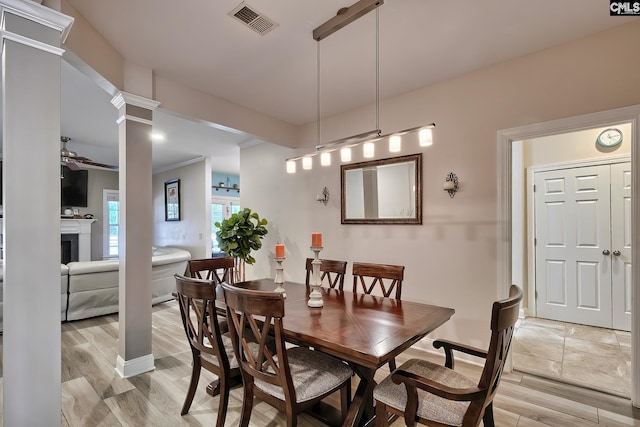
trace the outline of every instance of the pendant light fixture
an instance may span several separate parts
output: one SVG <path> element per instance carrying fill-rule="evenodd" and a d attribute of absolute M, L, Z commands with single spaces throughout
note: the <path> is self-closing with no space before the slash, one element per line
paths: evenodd
<path fill-rule="evenodd" d="M 380 93 L 379 92 L 379 8 L 385 0 L 360 0 L 350 6 L 342 8 L 338 11 L 337 15 L 313 30 L 313 37 L 317 43 L 317 144 L 314 152 L 286 159 L 286 167 L 287 173 L 296 173 L 296 160 L 302 160 L 302 169 L 307 170 L 312 169 L 313 163 L 312 158 L 319 154 L 321 166 L 331 166 L 331 152 L 340 150 L 340 162 L 350 162 L 352 158 L 352 148 L 362 145 L 364 158 L 371 158 L 375 156 L 375 142 L 384 139 L 388 139 L 389 151 L 393 153 L 401 152 L 402 146 L 402 136 L 411 133 L 418 133 L 418 139 L 420 147 L 426 147 L 433 144 L 432 128 L 436 127 L 434 123 L 415 127 L 396 132 L 383 135 L 380 129 L 379 114 Z M 321 142 L 320 61 L 320 41 L 374 9 L 376 10 L 376 28 L 375 39 L 376 56 L 375 83 L 376 87 L 375 100 L 375 111 L 376 129 L 371 131 L 323 144 Z"/>

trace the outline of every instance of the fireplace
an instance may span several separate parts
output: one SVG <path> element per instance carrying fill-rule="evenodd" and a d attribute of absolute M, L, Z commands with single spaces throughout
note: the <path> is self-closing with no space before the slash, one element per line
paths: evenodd
<path fill-rule="evenodd" d="M 79 261 L 79 243 L 78 234 L 61 234 L 61 263 L 64 264 L 75 261 Z"/>

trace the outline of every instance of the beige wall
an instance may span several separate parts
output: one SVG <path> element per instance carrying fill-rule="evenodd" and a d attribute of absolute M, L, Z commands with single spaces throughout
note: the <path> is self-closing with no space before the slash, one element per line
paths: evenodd
<path fill-rule="evenodd" d="M 211 251 L 210 225 L 211 219 L 210 206 L 211 174 L 209 160 L 203 160 L 196 163 L 176 168 L 169 171 L 153 174 L 154 246 L 174 246 L 189 250 L 194 258 L 211 257 Z M 165 221 L 164 198 L 164 182 L 174 179 L 180 179 L 180 197 L 181 221 Z"/>
<path fill-rule="evenodd" d="M 632 132 L 630 123 L 615 125 L 544 137 L 524 141 L 524 167 L 533 167 L 580 160 L 582 161 L 608 158 L 614 156 L 631 156 Z M 622 142 L 618 146 L 611 148 L 603 148 L 596 145 L 596 140 L 601 131 L 611 127 L 619 128 L 623 134 Z"/>
<path fill-rule="evenodd" d="M 460 340 L 482 347 L 487 346 L 491 302 L 496 299 L 498 286 L 497 277 L 497 134 L 499 130 L 640 103 L 640 90 L 629 85 L 640 73 L 640 57 L 632 54 L 640 37 L 640 23 L 634 23 L 518 59 L 483 69 L 467 75 L 381 102 L 381 127 L 385 133 L 435 121 L 434 146 L 424 149 L 423 182 L 424 225 L 418 226 L 340 225 L 340 169 L 335 158 L 333 166 L 322 168 L 316 165 L 312 171 L 300 171 L 295 175 L 286 175 L 284 159 L 293 151 L 265 144 L 241 150 L 242 205 L 254 209 L 269 220 L 270 233 L 257 257 L 257 263 L 246 271 L 250 278 L 273 274 L 273 245 L 278 241 L 287 243 L 287 259 L 284 264 L 286 280 L 303 281 L 303 259 L 309 255 L 310 232 L 319 231 L 325 234 L 323 257 L 356 261 L 379 262 L 406 265 L 406 277 L 402 298 L 453 307 L 457 312 L 452 319 L 436 331 L 435 335 Z M 323 119 L 322 128 L 327 140 L 351 135 L 373 127 L 370 118 L 373 105 L 338 117 Z M 452 199 L 442 189 L 442 182 L 451 170 L 460 178 L 460 192 Z M 332 193 L 327 207 L 313 200 L 325 184 Z M 306 147 L 315 146 L 314 124 L 304 129 Z M 419 151 L 415 143 L 403 142 L 403 155 Z M 383 144 L 378 143 L 376 158 L 391 157 Z M 615 80 L 611 78 L 610 63 L 618 63 Z"/>

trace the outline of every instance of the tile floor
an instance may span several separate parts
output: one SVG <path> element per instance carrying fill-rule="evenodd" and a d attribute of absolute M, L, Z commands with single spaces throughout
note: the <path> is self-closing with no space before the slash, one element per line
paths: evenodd
<path fill-rule="evenodd" d="M 515 370 L 599 390 L 626 397 L 630 397 L 631 365 L 631 338 L 629 332 L 619 331 L 537 318 L 527 318 L 520 322 L 513 341 L 513 361 Z"/>

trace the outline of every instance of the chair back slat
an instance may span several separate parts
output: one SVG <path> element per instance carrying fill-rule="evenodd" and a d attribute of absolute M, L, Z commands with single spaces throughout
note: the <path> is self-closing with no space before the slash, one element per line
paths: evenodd
<path fill-rule="evenodd" d="M 231 283 L 235 282 L 234 276 L 235 264 L 235 259 L 232 257 L 220 257 L 216 258 L 211 258 L 191 260 L 188 262 L 187 271 L 187 275 L 200 279 L 211 280 L 218 284 L 224 282 Z"/>
<path fill-rule="evenodd" d="M 175 274 L 176 293 L 182 320 L 186 335 L 192 349 L 202 353 L 206 353 L 216 356 L 222 367 L 226 365 L 228 370 L 229 362 L 221 338 L 221 333 L 215 306 L 215 285 L 213 281 L 186 277 Z"/>
<path fill-rule="evenodd" d="M 244 380 L 252 383 L 256 379 L 281 387 L 287 397 L 295 398 L 295 391 L 290 373 L 288 369 L 288 361 L 283 334 L 284 300 L 282 293 L 247 290 L 224 283 L 222 285 L 224 291 L 229 327 L 236 355 L 239 362 Z M 270 343 L 269 334 L 275 337 L 275 346 Z M 255 341 L 259 347 L 256 352 Z"/>
<path fill-rule="evenodd" d="M 519 315 L 519 306 L 522 299 L 522 292 L 518 286 L 512 285 L 510 289 L 509 297 L 503 300 L 497 301 L 493 303 L 492 311 L 491 326 L 492 333 L 486 360 L 485 365 L 477 387 L 487 391 L 484 400 L 472 402 L 465 417 L 480 413 L 493 399 L 500 381 L 511 344 L 513 336 L 515 325 Z"/>
<path fill-rule="evenodd" d="M 398 265 L 374 264 L 366 263 L 354 263 L 352 267 L 353 281 L 353 293 L 360 291 L 371 295 L 378 286 L 384 296 L 397 299 L 401 299 L 402 285 L 405 267 Z"/>
<path fill-rule="evenodd" d="M 321 283 L 329 286 L 329 288 L 343 290 L 347 266 L 347 261 L 342 261 L 321 259 L 320 272 L 321 270 Z M 305 284 L 309 287 L 311 279 L 313 269 L 312 258 L 307 258 L 305 266 L 306 274 Z"/>

